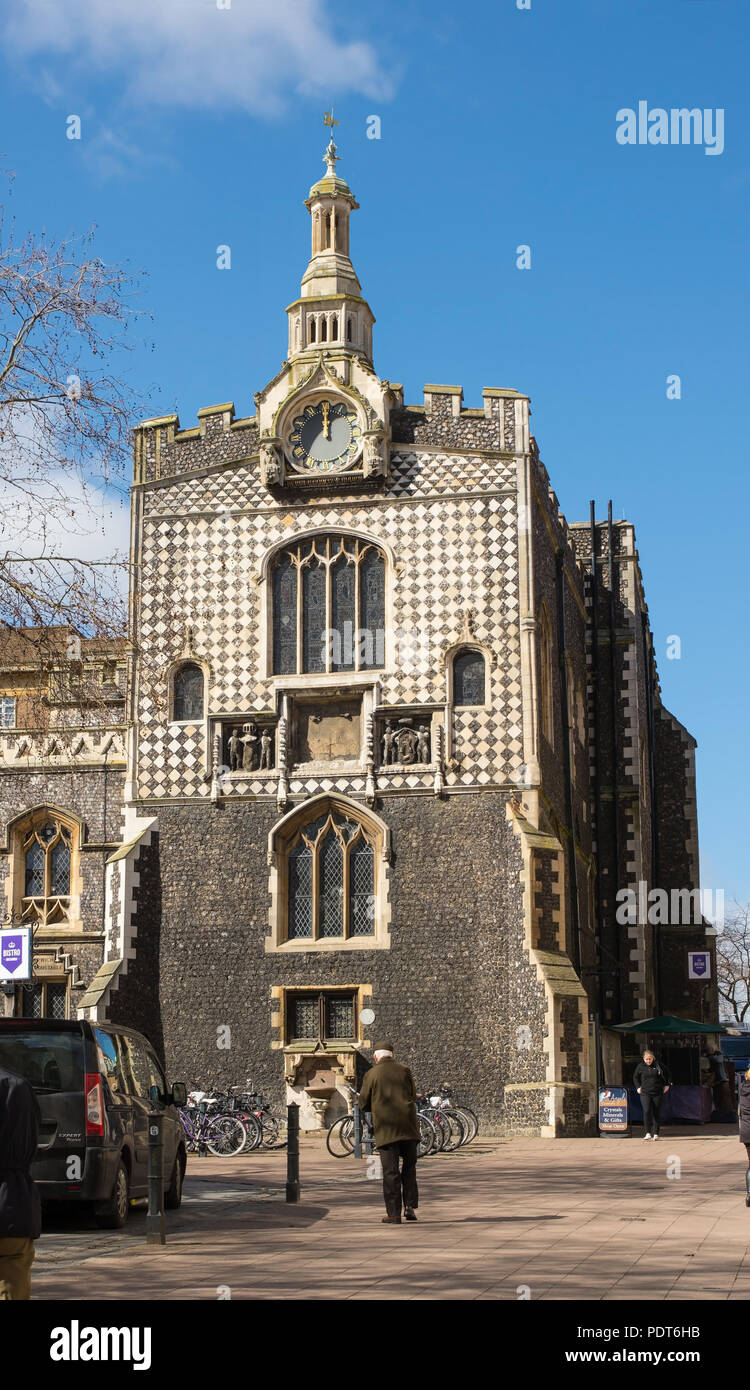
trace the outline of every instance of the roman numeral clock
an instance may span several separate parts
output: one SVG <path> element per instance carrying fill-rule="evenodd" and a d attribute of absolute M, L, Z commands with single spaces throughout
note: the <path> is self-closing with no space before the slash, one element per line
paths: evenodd
<path fill-rule="evenodd" d="M 361 431 L 356 412 L 343 401 L 324 398 L 313 403 L 306 404 L 300 413 L 292 418 L 288 439 L 288 449 L 294 467 L 313 473 L 321 473 L 353 466 L 362 446 Z"/>
<path fill-rule="evenodd" d="M 347 400 L 326 385 L 289 403 L 278 415 L 274 430 L 261 438 L 259 449 L 261 478 L 266 486 L 342 485 L 364 481 L 387 474 L 386 432 L 383 422 L 366 400 Z"/>

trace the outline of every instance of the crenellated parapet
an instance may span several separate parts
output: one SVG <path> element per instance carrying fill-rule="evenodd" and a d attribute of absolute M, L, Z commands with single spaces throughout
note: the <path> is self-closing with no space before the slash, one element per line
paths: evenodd
<path fill-rule="evenodd" d="M 173 414 L 149 419 L 136 426 L 134 432 L 134 483 L 139 484 L 241 461 L 258 452 L 258 430 L 256 417 L 235 418 L 233 401 L 198 410 L 198 426 L 181 430 L 178 414 Z"/>
<path fill-rule="evenodd" d="M 390 386 L 398 401 L 390 416 L 393 442 L 443 448 L 497 451 L 517 454 L 529 450 L 529 398 L 510 388 L 484 388 L 482 408 L 465 408 L 463 404 L 463 388 L 456 385 L 426 384 L 423 405 L 404 405 L 402 387 L 394 385 Z"/>

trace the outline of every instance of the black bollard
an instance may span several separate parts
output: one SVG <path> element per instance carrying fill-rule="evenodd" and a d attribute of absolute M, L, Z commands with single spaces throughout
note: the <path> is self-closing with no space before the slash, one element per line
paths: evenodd
<path fill-rule="evenodd" d="M 164 1245 L 166 1241 L 164 1200 L 164 1168 L 163 1113 L 149 1113 L 148 1154 L 148 1211 L 146 1227 L 146 1244 Z"/>
<path fill-rule="evenodd" d="M 366 1126 L 364 1131 L 363 1144 L 363 1148 L 365 1156 L 371 1156 L 373 1152 L 374 1140 L 373 1120 L 371 1112 L 366 1112 L 364 1117 Z"/>
<path fill-rule="evenodd" d="M 299 1156 L 299 1108 L 296 1103 L 288 1104 L 287 1178 L 286 1185 L 286 1203 L 298 1203 L 300 1199 Z"/>
<path fill-rule="evenodd" d="M 362 1155 L 362 1133 L 361 1114 L 358 1101 L 355 1101 L 352 1108 L 353 1120 L 353 1133 L 354 1155 L 356 1159 L 361 1159 Z"/>

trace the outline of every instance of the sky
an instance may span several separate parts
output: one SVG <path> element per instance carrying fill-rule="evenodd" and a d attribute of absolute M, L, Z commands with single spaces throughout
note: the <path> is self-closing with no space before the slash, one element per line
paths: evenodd
<path fill-rule="evenodd" d="M 58 236 L 96 226 L 96 253 L 139 274 L 140 338 L 122 367 L 143 398 L 143 417 L 176 411 L 187 428 L 201 407 L 233 399 L 238 416 L 254 414 L 253 396 L 280 367 L 287 347 L 286 305 L 296 297 L 309 254 L 309 218 L 302 201 L 323 170 L 323 110 L 334 103 L 341 172 L 361 203 L 352 220 L 352 259 L 376 319 L 374 355 L 378 374 L 403 383 L 407 402 L 420 403 L 425 382 L 462 384 L 466 406 L 480 406 L 483 386 L 511 386 L 531 396 L 534 433 L 566 517 L 586 521 L 590 500 L 634 521 L 665 702 L 696 737 L 703 884 L 732 898 L 750 899 L 747 580 L 748 468 L 747 224 L 750 201 L 750 113 L 746 69 L 750 19 L 748 0 L 481 0 L 462 6 L 380 0 L 362 6 L 331 0 L 19 0 L 0 17 L 0 165 L 14 172 L 10 204 L 18 225 Z M 622 143 L 627 110 L 687 108 L 710 112 L 702 143 Z M 102 498 L 105 540 L 127 539 L 125 496 Z M 219 246 L 230 246 L 231 269 L 217 269 Z M 660 117 L 645 118 L 656 138 Z"/>

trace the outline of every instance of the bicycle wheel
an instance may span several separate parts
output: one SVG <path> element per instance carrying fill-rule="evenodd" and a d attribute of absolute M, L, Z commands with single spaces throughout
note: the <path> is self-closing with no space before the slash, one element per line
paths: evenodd
<path fill-rule="evenodd" d="M 462 1143 L 464 1145 L 471 1143 L 478 1133 L 478 1121 L 475 1113 L 462 1105 L 454 1107 L 464 1126 L 465 1131 Z"/>
<path fill-rule="evenodd" d="M 228 1115 L 214 1117 L 207 1127 L 205 1134 L 205 1142 L 210 1152 L 217 1156 L 235 1156 L 241 1152 L 245 1144 L 247 1136 L 247 1131 L 244 1124 L 236 1118 Z"/>
<path fill-rule="evenodd" d="M 351 1156 L 354 1148 L 354 1126 L 353 1117 L 349 1115 L 344 1115 L 334 1122 L 327 1132 L 326 1143 L 329 1152 L 333 1156 L 338 1158 Z"/>
<path fill-rule="evenodd" d="M 281 1120 L 274 1116 L 265 1116 L 262 1125 L 262 1145 L 269 1149 L 279 1149 L 287 1146 L 287 1120 Z"/>
<path fill-rule="evenodd" d="M 465 1125 L 459 1113 L 453 1109 L 442 1109 L 441 1114 L 448 1127 L 448 1132 L 443 1149 L 447 1152 L 454 1152 L 463 1144 L 466 1131 Z"/>
<path fill-rule="evenodd" d="M 445 1148 L 450 1132 L 448 1122 L 444 1119 L 442 1110 L 431 1108 L 426 1112 L 427 1117 L 434 1127 L 436 1138 L 435 1143 L 434 1152 L 441 1152 Z"/>
<path fill-rule="evenodd" d="M 246 1132 L 246 1138 L 244 1143 L 242 1152 L 250 1152 L 260 1147 L 262 1143 L 262 1132 L 260 1123 L 255 1115 L 249 1114 L 243 1114 L 241 1120 Z"/>
<path fill-rule="evenodd" d="M 418 1118 L 420 1133 L 420 1138 L 418 1146 L 418 1157 L 424 1157 L 435 1151 L 438 1139 L 435 1127 L 431 1121 L 424 1113 L 420 1112 Z"/>

